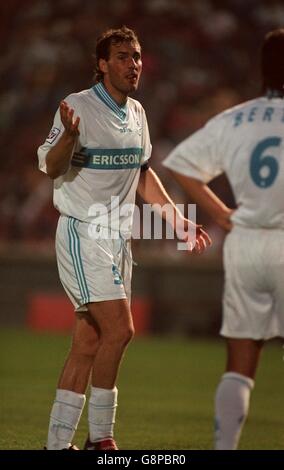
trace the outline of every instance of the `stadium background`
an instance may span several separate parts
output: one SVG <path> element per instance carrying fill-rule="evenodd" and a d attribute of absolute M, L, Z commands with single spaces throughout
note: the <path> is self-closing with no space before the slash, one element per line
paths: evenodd
<path fill-rule="evenodd" d="M 123 0 L 53 0 L 11 0 L 0 5 L 1 40 L 0 129 L 1 158 L 0 163 L 0 289 L 1 299 L 0 320 L 2 385 L 1 398 L 3 417 L 0 435 L 0 448 L 40 448 L 44 438 L 49 406 L 54 391 L 57 372 L 66 349 L 66 337 L 55 333 L 68 331 L 73 317 L 58 280 L 54 252 L 54 236 L 58 215 L 52 205 L 52 182 L 38 171 L 36 150 L 47 134 L 60 99 L 72 92 L 92 86 L 95 39 L 105 28 L 126 25 L 136 30 L 142 44 L 143 70 L 140 88 L 135 97 L 141 101 L 147 113 L 153 147 L 152 163 L 175 202 L 190 203 L 160 163 L 175 145 L 206 122 L 214 114 L 259 94 L 261 85 L 258 74 L 259 46 L 265 33 L 284 24 L 284 3 L 276 0 Z M 120 430 L 122 442 L 132 448 L 204 448 L 210 448 L 213 392 L 222 369 L 223 349 L 221 341 L 215 342 L 221 319 L 221 300 L 223 277 L 221 253 L 224 234 L 203 212 L 197 211 L 198 222 L 205 224 L 215 244 L 202 258 L 177 251 L 175 241 L 136 240 L 133 245 L 135 258 L 139 266 L 134 271 L 133 287 L 134 310 L 138 339 L 130 348 L 121 380 L 131 404 L 130 376 L 138 363 L 141 384 L 138 380 L 142 422 L 149 412 L 151 431 L 135 437 L 135 422 L 126 420 L 126 431 Z M 273 344 L 268 351 L 259 375 L 263 388 L 255 402 L 256 428 L 250 427 L 243 448 L 281 448 L 280 426 L 281 422 L 276 387 L 282 380 L 283 366 L 281 346 Z M 230 188 L 222 176 L 211 185 L 230 206 L 234 204 Z M 164 438 L 167 412 L 170 417 L 176 437 Z M 172 390 L 169 399 L 161 402 L 158 397 L 163 387 Z M 154 399 L 142 385 L 153 380 Z M 176 369 L 175 379 L 169 380 L 167 365 Z M 274 408 L 266 405 L 265 396 L 272 394 Z M 143 394 L 153 406 L 148 410 L 143 403 Z M 29 403 L 28 409 L 19 404 L 21 397 Z M 43 394 L 40 404 L 33 386 Z M 263 434 L 259 435 L 260 423 L 265 424 Z M 193 402 L 189 403 L 187 392 L 193 394 Z M 30 419 L 35 403 L 37 415 Z M 15 427 L 20 426 L 22 442 Z M 153 435 L 159 436 L 159 440 L 153 442 Z M 184 370 L 190 375 L 185 379 Z"/>

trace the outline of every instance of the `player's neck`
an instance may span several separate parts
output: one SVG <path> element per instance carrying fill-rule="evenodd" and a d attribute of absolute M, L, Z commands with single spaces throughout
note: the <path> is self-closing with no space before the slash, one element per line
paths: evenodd
<path fill-rule="evenodd" d="M 118 90 L 114 87 L 108 81 L 107 83 L 103 82 L 103 84 L 108 93 L 117 104 L 120 107 L 125 105 L 127 101 L 128 95 L 125 94 Z"/>

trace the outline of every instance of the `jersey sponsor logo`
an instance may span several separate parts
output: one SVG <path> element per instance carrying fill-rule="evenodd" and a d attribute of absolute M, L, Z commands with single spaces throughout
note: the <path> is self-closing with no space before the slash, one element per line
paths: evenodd
<path fill-rule="evenodd" d="M 94 169 L 107 169 L 111 170 L 120 169 L 132 169 L 141 167 L 142 148 L 136 147 L 138 148 L 110 149 L 89 149 L 85 148 L 80 151 L 75 153 L 72 159 L 72 163 L 74 166 Z"/>
<path fill-rule="evenodd" d="M 50 132 L 46 140 L 46 142 L 51 143 L 53 143 L 58 136 L 60 132 L 60 129 L 56 127 L 53 127 L 50 131 Z"/>

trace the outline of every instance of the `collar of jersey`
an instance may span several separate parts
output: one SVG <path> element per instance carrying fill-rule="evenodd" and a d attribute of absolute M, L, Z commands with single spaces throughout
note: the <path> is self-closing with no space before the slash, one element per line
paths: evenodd
<path fill-rule="evenodd" d="M 126 111 L 126 106 L 121 107 L 115 102 L 102 83 L 103 82 L 100 82 L 93 86 L 93 89 L 95 93 L 104 104 L 113 111 L 114 111 L 117 116 L 120 117 L 121 120 L 125 120 L 127 114 Z"/>

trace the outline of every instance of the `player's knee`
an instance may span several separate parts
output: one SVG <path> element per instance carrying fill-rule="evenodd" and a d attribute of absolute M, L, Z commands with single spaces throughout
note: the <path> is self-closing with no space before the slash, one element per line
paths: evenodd
<path fill-rule="evenodd" d="M 134 335 L 134 327 L 131 325 L 124 326 L 126 327 L 119 329 L 121 330 L 117 332 L 117 340 L 122 346 L 126 346 L 131 340 Z"/>
<path fill-rule="evenodd" d="M 115 328 L 111 331 L 102 336 L 102 340 L 107 342 L 119 348 L 121 347 L 125 347 L 131 340 L 134 335 L 134 329 L 133 325 L 124 325 L 117 328 Z"/>
<path fill-rule="evenodd" d="M 133 325 L 129 325 L 127 329 L 126 328 L 124 337 L 125 345 L 126 345 L 130 342 L 133 337 L 135 333 L 135 330 Z"/>

